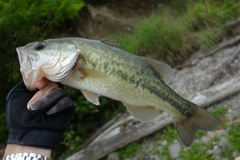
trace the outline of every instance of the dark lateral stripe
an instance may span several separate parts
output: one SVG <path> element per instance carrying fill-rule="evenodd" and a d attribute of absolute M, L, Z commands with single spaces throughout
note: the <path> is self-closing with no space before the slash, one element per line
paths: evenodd
<path fill-rule="evenodd" d="M 147 90 L 151 93 L 156 95 L 156 96 L 160 98 L 164 101 L 167 101 L 170 105 L 176 109 L 184 115 L 186 115 L 188 110 L 188 107 L 183 105 L 181 102 L 179 103 L 178 101 L 186 101 L 186 100 L 181 97 L 170 88 L 163 82 L 158 83 L 159 87 L 153 86 L 148 82 L 144 82 L 141 86 L 142 88 Z M 177 101 L 175 100 L 176 98 L 179 100 Z M 185 102 L 184 104 L 186 104 Z"/>
<path fill-rule="evenodd" d="M 148 76 L 149 80 L 147 78 L 143 79 L 142 78 L 138 79 L 135 79 L 135 77 L 139 77 L 134 75 L 134 74 L 130 76 L 130 75 L 120 70 L 118 70 L 114 68 L 111 72 L 111 75 L 114 75 L 119 77 L 124 80 L 128 83 L 131 84 L 135 84 L 136 89 L 139 86 L 146 90 L 160 98 L 164 101 L 166 101 L 173 107 L 183 114 L 186 115 L 188 110 L 188 106 L 184 106 L 182 105 L 187 103 L 182 103 L 178 101 L 187 101 L 181 97 L 176 93 L 162 81 L 158 79 L 153 82 L 151 79 L 154 77 L 149 77 Z M 155 83 L 155 85 L 150 85 L 153 83 Z M 179 100 L 174 100 L 177 99 Z"/>

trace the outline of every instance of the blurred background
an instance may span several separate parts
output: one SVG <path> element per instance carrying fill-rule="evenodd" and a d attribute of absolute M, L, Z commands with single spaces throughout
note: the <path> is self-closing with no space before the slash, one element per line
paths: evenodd
<path fill-rule="evenodd" d="M 240 15 L 240 1 L 236 0 L 130 0 L 34 0 L 0 0 L 0 106 L 0 148 L 4 149 L 7 136 L 7 130 L 5 118 L 5 99 L 8 91 L 20 81 L 21 77 L 17 55 L 15 48 L 31 42 L 52 38 L 65 37 L 81 37 L 98 40 L 108 38 L 119 44 L 125 50 L 133 54 L 155 58 L 165 62 L 176 68 L 185 62 L 195 53 L 204 52 L 221 42 L 233 37 L 238 34 L 240 30 L 235 29 L 235 26 L 240 25 L 236 20 Z M 58 149 L 54 150 L 53 159 L 63 159 L 75 152 L 85 147 L 86 140 L 100 127 L 110 120 L 115 118 L 125 112 L 125 109 L 121 103 L 102 97 L 100 100 L 101 106 L 96 106 L 90 103 L 83 97 L 79 91 L 66 87 L 65 89 L 78 106 L 73 122 L 69 130 L 65 133 L 65 137 Z M 133 157 L 136 159 L 152 159 L 136 153 L 142 142 L 135 142 L 126 147 L 118 151 L 118 159 L 125 159 Z M 176 132 L 171 126 L 157 135 L 159 139 L 166 131 L 167 137 L 175 136 Z M 171 159 L 167 149 L 163 148 L 161 152 L 161 159 Z M 189 159 L 198 151 L 193 149 L 192 153 L 182 153 L 182 159 Z M 204 157 L 204 151 L 197 159 L 214 159 L 213 156 Z M 236 158 L 229 154 L 222 158 L 229 159 Z M 236 154 L 240 152 L 240 142 L 237 150 L 235 147 Z M 240 131 L 236 134 L 240 137 Z M 200 147 L 196 144 L 195 149 Z M 224 112 L 224 108 L 220 112 Z"/>

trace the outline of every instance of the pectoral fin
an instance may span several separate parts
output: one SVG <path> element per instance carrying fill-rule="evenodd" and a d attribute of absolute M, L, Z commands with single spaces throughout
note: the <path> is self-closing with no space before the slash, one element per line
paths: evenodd
<path fill-rule="evenodd" d="M 137 106 L 126 104 L 124 104 L 128 110 L 133 116 L 134 117 L 138 120 L 142 122 L 147 122 L 152 120 L 156 118 L 159 114 L 158 110 L 154 107 L 150 106 Z"/>
<path fill-rule="evenodd" d="M 81 91 L 87 100 L 96 105 L 100 105 L 99 101 L 99 97 L 98 99 L 99 95 L 96 94 L 89 91 L 83 90 L 81 90 Z"/>
<path fill-rule="evenodd" d="M 154 59 L 143 57 L 139 57 L 141 60 L 148 64 L 148 66 L 154 70 L 157 76 L 162 80 L 166 82 L 168 82 L 174 79 L 175 78 L 175 74 L 173 70 L 169 65 L 165 63 Z"/>

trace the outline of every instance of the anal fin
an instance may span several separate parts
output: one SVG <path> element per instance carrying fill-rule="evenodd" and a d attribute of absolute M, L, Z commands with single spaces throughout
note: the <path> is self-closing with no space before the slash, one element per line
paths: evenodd
<path fill-rule="evenodd" d="M 159 112 L 155 107 L 151 106 L 137 106 L 128 104 L 124 104 L 128 110 L 133 116 L 134 117 L 138 120 L 142 122 L 146 122 L 150 121 L 154 119 L 159 115 Z"/>
<path fill-rule="evenodd" d="M 98 96 L 99 97 L 100 96 L 92 92 L 85 90 L 81 90 L 81 91 L 87 100 L 92 103 L 96 105 L 100 105 L 99 100 Z"/>

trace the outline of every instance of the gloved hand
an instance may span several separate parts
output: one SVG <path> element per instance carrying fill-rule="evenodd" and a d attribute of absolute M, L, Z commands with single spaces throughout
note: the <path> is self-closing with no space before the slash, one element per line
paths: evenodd
<path fill-rule="evenodd" d="M 42 98 L 41 98 L 30 105 L 30 110 L 27 109 L 27 103 L 37 92 L 34 93 L 27 90 L 23 82 L 21 82 L 16 86 L 9 92 L 7 97 L 6 114 L 7 125 L 9 129 L 9 134 L 8 138 L 7 143 L 11 143 L 28 146 L 32 146 L 51 149 L 55 148 L 60 142 L 64 132 L 69 127 L 71 119 L 73 118 L 73 114 L 76 107 L 75 103 L 67 96 L 61 88 L 56 88 L 51 91 L 45 95 L 42 95 Z"/>

